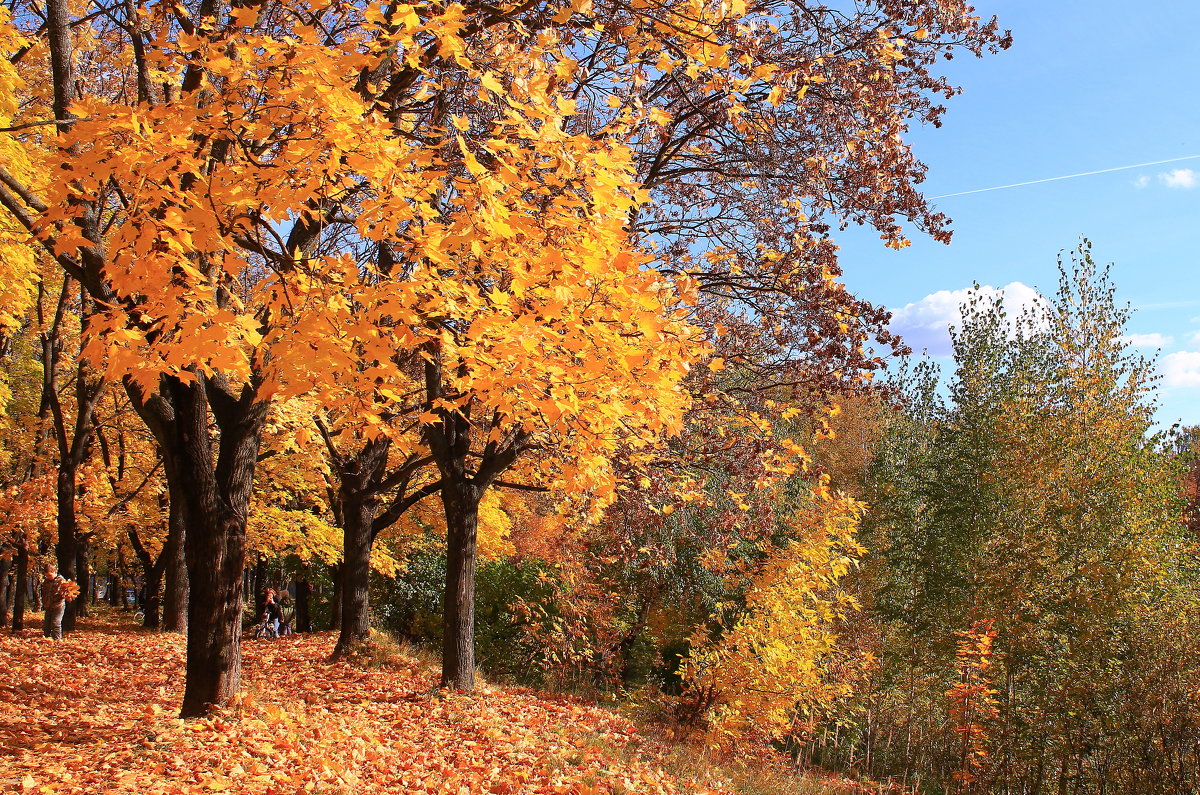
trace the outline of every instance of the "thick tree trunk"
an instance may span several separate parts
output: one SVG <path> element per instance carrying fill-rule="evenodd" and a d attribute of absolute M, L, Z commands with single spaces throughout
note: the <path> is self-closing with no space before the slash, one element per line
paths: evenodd
<path fill-rule="evenodd" d="M 169 378 L 168 383 L 176 414 L 170 448 L 163 455 L 175 455 L 188 488 L 183 489 L 186 521 L 185 544 L 190 592 L 188 618 L 186 680 L 181 717 L 197 717 L 208 713 L 213 706 L 227 704 L 240 687 L 242 614 L 246 524 L 262 428 L 270 404 L 256 401 L 254 392 L 246 387 L 236 398 L 228 392 L 207 389 L 205 379 L 199 375 L 192 384 Z M 215 462 L 209 426 L 209 405 L 221 431 Z"/>
<path fill-rule="evenodd" d="M 240 645 L 242 616 L 242 596 L 241 564 L 244 557 L 244 524 L 216 512 L 201 511 L 189 511 L 187 547 L 188 574 L 192 589 L 189 601 L 186 681 L 181 717 L 198 717 L 207 714 L 212 707 L 228 703 L 239 689 L 241 669 Z"/>
<path fill-rule="evenodd" d="M 26 595 L 28 587 L 28 578 L 29 558 L 28 551 L 23 543 L 18 548 L 16 559 L 16 579 L 13 605 L 12 622 L 11 626 L 13 631 L 19 631 L 24 628 L 23 623 Z"/>
<path fill-rule="evenodd" d="M 357 645 L 367 640 L 370 631 L 369 608 L 370 554 L 372 542 L 372 529 L 375 505 L 374 499 L 362 499 L 359 494 L 343 497 L 341 507 L 344 543 L 343 562 L 340 568 L 341 588 L 340 635 L 331 659 L 338 659 Z"/>
<path fill-rule="evenodd" d="M 177 475 L 173 478 L 168 471 L 168 484 L 170 499 L 168 510 L 168 537 L 163 552 L 165 559 L 165 590 L 162 629 L 169 632 L 185 633 L 187 629 L 188 596 L 189 592 L 185 550 L 185 530 L 184 499 Z"/>
<path fill-rule="evenodd" d="M 479 499 L 483 496 L 481 490 L 472 484 L 445 484 L 442 494 L 447 527 L 447 573 L 443 615 L 444 624 L 442 686 L 464 691 L 473 691 L 475 668 L 474 626 L 476 553 Z"/>

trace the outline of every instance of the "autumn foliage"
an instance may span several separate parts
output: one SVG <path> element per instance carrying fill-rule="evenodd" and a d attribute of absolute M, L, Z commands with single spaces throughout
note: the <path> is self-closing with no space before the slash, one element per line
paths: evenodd
<path fill-rule="evenodd" d="M 999 716 L 998 703 L 990 678 L 989 669 L 992 665 L 992 645 L 996 635 L 991 622 L 984 620 L 975 623 L 970 630 L 961 632 L 955 662 L 961 680 L 952 686 L 947 694 L 949 705 L 947 710 L 955 732 L 959 737 L 960 749 L 959 768 L 954 772 L 953 781 L 956 791 L 967 793 L 974 791 L 978 777 L 975 771 L 987 764 L 989 755 L 988 740 L 989 729 Z"/>
<path fill-rule="evenodd" d="M 58 645 L 35 640 L 28 633 L 0 638 L 0 661 L 11 674 L 0 685 L 0 781 L 8 792 L 200 793 L 218 791 L 270 793 L 350 788 L 357 792 L 629 793 L 733 793 L 734 776 L 718 767 L 680 769 L 671 757 L 674 750 L 618 714 L 575 698 L 541 696 L 524 690 L 485 686 L 475 695 L 437 690 L 437 670 L 395 649 L 370 669 L 348 662 L 325 665 L 333 634 L 246 644 L 247 686 L 232 705 L 201 721 L 180 721 L 165 707 L 179 691 L 185 649 L 179 636 L 138 633 L 123 625 L 94 624 Z M 829 792 L 852 792 L 852 783 L 831 784 Z M 759 767 L 786 769 L 782 757 Z"/>
<path fill-rule="evenodd" d="M 888 357 L 903 350 L 884 312 L 841 284 L 833 228 L 864 223 L 893 249 L 907 245 L 905 225 L 947 242 L 949 222 L 918 191 L 926 171 L 905 142 L 910 123 L 937 123 L 956 90 L 936 71 L 940 58 L 1005 49 L 1009 35 L 961 0 L 858 3 L 843 10 L 801 0 L 548 0 L 541 2 L 128 1 L 114 6 L 14 0 L 0 16 L 0 505 L 0 612 L 13 614 L 3 660 L 20 673 L 2 696 L 40 711 L 27 738 L 6 723 L 22 788 L 184 790 L 306 791 L 721 792 L 725 783 L 667 775 L 640 755 L 622 761 L 634 724 L 583 702 L 476 685 L 477 674 L 624 698 L 702 754 L 803 748 L 855 706 L 885 644 L 874 614 L 890 576 L 859 541 L 880 494 L 875 445 L 895 442 L 886 407 L 904 388 L 873 383 Z M 1068 477 L 1098 449 L 1132 447 L 1137 425 L 1101 421 L 1106 397 L 1061 373 L 1062 395 L 1016 390 L 991 429 L 1010 514 L 1094 516 Z M 63 645 L 35 642 L 21 626 L 37 600 L 37 565 L 52 559 L 72 582 Z M 1033 494 L 1019 487 L 1036 426 L 1022 400 L 1078 404 L 1081 421 L 1053 439 L 1074 458 L 1034 445 L 1052 487 Z M 442 653 L 439 675 L 404 659 L 378 671 L 362 667 L 382 643 L 372 624 Z M 1022 607 L 997 620 L 995 640 L 1033 650 L 1047 622 Z M 113 611 L 140 609 L 146 634 L 86 623 L 102 597 Z M 245 638 L 267 616 L 302 634 L 270 645 Z M 1148 501 L 1135 522 L 1140 553 L 1151 544 L 1161 511 Z M 947 599 L 944 626 L 968 627 L 968 599 Z M 1105 603 L 1124 608 L 1122 583 L 1097 568 Z M 998 566 L 972 581 L 1011 604 Z M 1111 486 L 1105 457 L 1090 471 L 1086 486 Z M 73 700 L 74 727 L 48 716 Z M 1010 550 L 994 535 L 985 552 L 1001 562 Z M 861 560 L 879 582 L 854 581 Z M 1104 538 L 1124 524 L 1109 510 Z M 1134 408 L 1140 381 L 1121 393 Z"/>

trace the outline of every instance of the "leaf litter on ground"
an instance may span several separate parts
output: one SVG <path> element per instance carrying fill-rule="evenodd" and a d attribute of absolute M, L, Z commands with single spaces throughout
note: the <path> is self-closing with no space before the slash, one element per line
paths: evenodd
<path fill-rule="evenodd" d="M 471 695 L 438 689 L 437 671 L 418 659 L 392 655 L 386 665 L 366 668 L 356 661 L 326 664 L 336 638 L 330 632 L 243 643 L 243 691 L 233 705 L 203 719 L 184 721 L 174 717 L 182 696 L 185 648 L 183 636 L 143 631 L 115 621 L 113 615 L 81 621 L 80 630 L 55 643 L 31 630 L 0 636 L 0 790 L 27 793 L 128 793 L 160 794 L 225 792 L 301 795 L 308 793 L 515 793 L 566 795 L 621 794 L 725 795 L 734 791 L 709 769 L 686 774 L 666 769 L 671 751 L 623 716 L 577 698 L 485 685 Z"/>
<path fill-rule="evenodd" d="M 582 700 L 485 685 L 473 695 L 438 690 L 436 671 L 415 659 L 370 669 L 348 662 L 326 664 L 336 637 L 330 633 L 290 636 L 275 641 L 244 641 L 244 691 L 233 706 L 192 722 L 175 718 L 184 685 L 184 637 L 152 633 L 100 619 L 80 621 L 80 629 L 59 642 L 40 638 L 33 629 L 0 638 L 0 790 L 30 793 L 287 793 L 542 793 L 588 795 L 594 793 L 724 793 L 724 788 L 669 777 L 651 751 L 620 760 L 609 752 L 634 741 L 638 730 L 629 720 Z"/>

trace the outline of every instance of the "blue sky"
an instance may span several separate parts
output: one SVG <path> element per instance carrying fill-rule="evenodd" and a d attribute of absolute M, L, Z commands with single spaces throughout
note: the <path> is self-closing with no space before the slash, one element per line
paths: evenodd
<path fill-rule="evenodd" d="M 918 155 L 931 169 L 923 191 L 931 196 L 1200 154 L 1200 1 L 1155 0 L 1136 7 L 1112 0 L 976 0 L 980 16 L 996 14 L 1015 37 L 1009 51 L 979 59 L 964 54 L 945 64 L 948 76 L 966 91 L 950 101 L 942 128 L 914 128 L 911 138 Z M 1011 285 L 1014 296 L 1033 296 L 1032 287 L 1052 295 L 1057 286 L 1056 256 L 1075 247 L 1082 235 L 1092 240 L 1095 260 L 1112 263 L 1119 298 L 1135 307 L 1129 330 L 1144 356 L 1157 359 L 1161 374 L 1159 424 L 1200 424 L 1200 163 L 1198 159 L 935 200 L 934 204 L 954 219 L 954 241 L 947 247 L 915 234 L 911 247 L 897 253 L 884 248 L 870 230 L 848 229 L 839 235 L 846 283 L 856 294 L 897 311 L 895 326 L 918 346 L 944 352 L 949 340 L 942 330 L 953 315 L 961 291 L 976 281 L 999 289 Z"/>

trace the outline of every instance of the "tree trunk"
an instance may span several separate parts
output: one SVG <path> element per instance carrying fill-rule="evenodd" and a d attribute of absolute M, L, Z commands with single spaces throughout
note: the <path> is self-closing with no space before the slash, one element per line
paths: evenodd
<path fill-rule="evenodd" d="M 241 564 L 244 558 L 244 525 L 218 511 L 190 511 L 186 548 L 189 578 L 192 588 L 188 611 L 188 636 L 185 692 L 180 717 L 203 717 L 212 707 L 227 704 L 240 687 L 241 662 L 239 645 L 241 636 L 242 612 Z M 213 501 L 210 493 L 205 501 Z"/>
<path fill-rule="evenodd" d="M 8 611 L 11 607 L 12 589 L 8 583 L 8 574 L 12 569 L 12 557 L 7 557 L 0 561 L 0 627 L 4 626 L 8 621 Z"/>
<path fill-rule="evenodd" d="M 16 561 L 17 572 L 16 577 L 16 584 L 13 603 L 13 610 L 11 627 L 14 632 L 24 629 L 23 623 L 26 595 L 28 588 L 28 579 L 29 557 L 27 547 L 23 543 L 18 546 Z"/>
<path fill-rule="evenodd" d="M 9 620 L 10 600 L 11 593 L 9 580 L 9 576 L 13 561 L 11 558 L 0 559 L 0 625 L 7 624 Z"/>
<path fill-rule="evenodd" d="M 89 559 L 89 544 L 85 541 L 79 544 L 76 563 L 77 577 L 77 583 L 80 589 L 79 595 L 75 601 L 75 614 L 77 618 L 88 616 L 88 609 L 92 591 L 91 574 Z"/>
<path fill-rule="evenodd" d="M 186 380 L 163 375 L 157 392 L 149 394 L 129 379 L 124 384 L 134 406 L 158 442 L 168 474 L 175 473 L 181 507 L 188 584 L 186 678 L 180 718 L 198 717 L 231 700 L 240 685 L 241 661 L 240 650 L 245 562 L 245 529 L 262 429 L 270 403 L 258 399 L 255 382 L 235 388 L 221 378 L 189 374 Z M 218 434 L 211 432 L 210 419 L 215 420 Z"/>
<path fill-rule="evenodd" d="M 163 569 L 163 565 L 154 565 L 146 570 L 142 602 L 144 615 L 143 626 L 148 629 L 159 630 L 161 626 L 160 610 L 162 602 L 161 597 L 161 592 Z"/>
<path fill-rule="evenodd" d="M 127 532 L 132 547 L 143 567 L 144 576 L 139 601 L 143 611 L 143 627 L 157 631 L 161 627 L 160 616 L 161 599 L 160 593 L 165 562 L 165 552 L 161 551 L 157 559 L 151 558 L 150 554 L 142 543 L 136 530 L 131 527 Z"/>
<path fill-rule="evenodd" d="M 74 467 L 68 461 L 60 463 L 57 479 L 57 523 L 58 539 L 55 550 L 59 575 L 70 580 L 76 580 L 79 547 L 75 507 L 76 485 L 76 473 Z M 64 634 L 74 630 L 77 599 L 67 601 L 62 621 L 62 629 Z"/>
<path fill-rule="evenodd" d="M 123 546 L 117 545 L 117 586 L 119 593 L 119 603 L 123 611 L 129 611 L 131 607 L 129 603 L 129 586 L 136 586 L 136 582 L 125 555 Z"/>
<path fill-rule="evenodd" d="M 339 601 L 338 620 L 339 638 L 331 659 L 338 659 L 369 638 L 370 622 L 369 606 L 370 554 L 375 535 L 375 514 L 387 464 L 390 441 L 387 437 L 368 439 L 350 455 L 339 450 L 331 434 L 322 422 L 316 421 L 325 442 L 337 476 L 337 489 L 331 495 L 335 515 L 343 531 L 343 560 L 338 571 L 338 588 L 335 594 Z M 406 486 L 400 485 L 401 494 Z"/>
<path fill-rule="evenodd" d="M 183 490 L 186 522 L 185 545 L 190 592 L 188 611 L 186 682 L 180 717 L 204 716 L 215 706 L 228 703 L 240 688 L 242 611 L 246 524 L 261 436 L 269 404 L 258 400 L 251 386 L 243 388 L 237 397 L 219 388 L 208 389 L 205 377 L 197 375 L 191 383 L 167 379 L 176 414 L 170 448 L 163 454 L 178 456 L 177 463 L 188 487 Z M 215 461 L 209 427 L 209 407 L 221 431 Z"/>
<path fill-rule="evenodd" d="M 184 499 L 177 473 L 173 478 L 169 471 L 167 477 L 170 496 L 168 510 L 168 537 L 163 553 L 165 557 L 165 590 L 162 629 L 169 632 L 186 633 L 189 592 L 185 550 L 185 534 Z"/>
<path fill-rule="evenodd" d="M 474 629 L 476 554 L 479 503 L 486 489 L 521 456 L 530 437 L 519 428 L 502 443 L 490 438 L 480 452 L 472 452 L 472 439 L 478 427 L 472 423 L 470 403 L 451 412 L 442 404 L 446 401 L 441 345 L 435 341 L 424 354 L 425 406 L 440 420 L 424 427 L 431 458 L 439 470 L 441 495 L 447 526 L 447 568 L 443 607 L 443 656 L 442 685 L 468 691 L 473 689 L 475 668 Z M 466 364 L 459 363 L 460 376 Z"/>
<path fill-rule="evenodd" d="M 330 629 L 340 631 L 342 623 L 342 575 L 341 577 L 342 566 L 339 564 L 329 566 L 333 590 L 331 605 L 331 610 Z"/>
<path fill-rule="evenodd" d="M 442 686 L 464 691 L 473 691 L 475 670 L 474 624 L 475 602 L 475 582 L 478 506 L 482 493 L 477 486 L 467 483 L 448 483 L 443 486 L 443 504 L 447 527 L 447 568 L 443 615 L 444 624 Z"/>
<path fill-rule="evenodd" d="M 257 559 L 251 580 L 252 584 L 252 595 L 254 600 L 256 616 L 261 616 L 265 609 L 266 599 L 265 601 L 266 577 L 266 564 L 265 557 L 260 554 Z"/>
<path fill-rule="evenodd" d="M 296 582 L 295 632 L 308 633 L 312 631 L 310 598 L 314 588 L 306 576 Z"/>
<path fill-rule="evenodd" d="M 343 496 L 341 507 L 344 543 L 343 562 L 340 567 L 341 583 L 341 621 L 339 638 L 331 659 L 337 659 L 368 638 L 370 629 L 369 608 L 370 556 L 375 503 L 373 498 L 363 499 L 360 493 Z"/>

